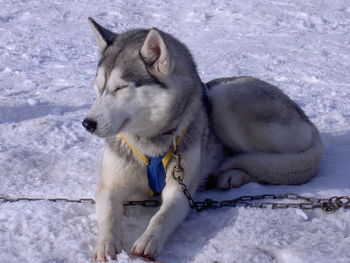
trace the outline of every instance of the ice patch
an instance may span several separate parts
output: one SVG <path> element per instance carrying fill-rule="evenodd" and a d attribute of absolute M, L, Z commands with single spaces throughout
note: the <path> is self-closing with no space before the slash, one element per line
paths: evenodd
<path fill-rule="evenodd" d="M 299 215 L 306 221 L 309 219 L 307 215 L 304 211 L 300 209 L 296 209 L 296 213 Z"/>

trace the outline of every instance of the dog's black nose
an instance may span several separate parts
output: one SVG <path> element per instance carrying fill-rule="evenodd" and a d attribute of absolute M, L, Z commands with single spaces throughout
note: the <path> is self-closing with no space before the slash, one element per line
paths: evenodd
<path fill-rule="evenodd" d="M 96 130 L 97 126 L 97 122 L 94 121 L 90 119 L 84 119 L 82 123 L 82 126 L 88 131 L 92 133 Z"/>

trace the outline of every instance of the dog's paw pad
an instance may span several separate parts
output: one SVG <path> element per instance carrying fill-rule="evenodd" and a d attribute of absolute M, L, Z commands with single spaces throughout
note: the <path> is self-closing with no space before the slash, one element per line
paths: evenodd
<path fill-rule="evenodd" d="M 97 245 L 95 251 L 93 255 L 93 260 L 99 262 L 103 262 L 108 260 L 109 259 L 115 260 L 116 259 L 116 255 L 122 251 L 122 247 L 121 242 L 112 240 L 108 240 L 106 241 L 99 241 Z"/>
<path fill-rule="evenodd" d="M 251 181 L 251 177 L 246 173 L 242 171 L 238 170 L 229 170 L 219 175 L 217 179 L 217 185 L 216 185 L 218 189 L 227 190 L 225 189 L 235 188 L 247 183 Z"/>
<path fill-rule="evenodd" d="M 142 235 L 134 244 L 131 250 L 132 254 L 147 258 L 147 259 L 154 260 L 159 254 L 162 248 L 162 244 L 156 236 L 148 235 Z"/>

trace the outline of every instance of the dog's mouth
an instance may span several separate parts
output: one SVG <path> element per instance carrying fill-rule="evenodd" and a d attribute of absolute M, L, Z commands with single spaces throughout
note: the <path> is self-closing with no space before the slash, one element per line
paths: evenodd
<path fill-rule="evenodd" d="M 102 138 L 107 138 L 112 137 L 124 131 L 125 131 L 125 129 L 128 125 L 130 123 L 130 119 L 128 117 L 127 119 L 123 121 L 123 122 L 118 129 L 114 130 L 104 131 L 99 130 L 101 131 L 97 131 L 93 133 L 96 136 Z"/>
<path fill-rule="evenodd" d="M 119 133 L 124 131 L 126 127 L 130 122 L 130 120 L 128 117 L 122 124 L 119 129 L 118 132 Z"/>

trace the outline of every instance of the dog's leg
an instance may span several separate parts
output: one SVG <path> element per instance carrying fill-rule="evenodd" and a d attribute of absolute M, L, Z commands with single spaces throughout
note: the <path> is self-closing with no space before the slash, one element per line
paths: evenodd
<path fill-rule="evenodd" d="M 123 203 L 127 200 L 129 196 L 135 192 L 135 188 L 133 188 L 136 182 L 140 181 L 138 178 L 138 172 L 132 162 L 128 162 L 120 158 L 115 152 L 112 147 L 106 147 L 103 158 L 100 172 L 99 185 L 96 196 L 96 209 L 98 224 L 98 239 L 96 248 L 93 255 L 93 259 L 96 261 L 104 261 L 108 260 L 108 257 L 115 259 L 117 253 L 120 253 L 122 249 L 122 239 L 121 222 L 123 214 Z"/>
<path fill-rule="evenodd" d="M 275 184 L 289 184 L 291 185 L 304 183 L 311 179 L 317 172 L 319 167 L 319 163 L 322 153 L 322 145 L 319 136 L 315 136 L 314 140 L 307 150 L 302 152 L 280 153 L 266 153 L 262 152 L 241 154 L 226 160 L 222 166 L 213 174 L 217 176 L 217 187 L 225 189 L 232 187 L 236 187 L 245 183 L 252 182 Z"/>
<path fill-rule="evenodd" d="M 122 241 L 121 223 L 120 221 L 122 217 L 123 213 L 123 201 L 127 195 L 126 190 L 114 189 L 110 189 L 100 186 L 97 194 L 96 201 L 96 207 L 99 231 L 98 236 L 98 240 L 96 248 L 93 257 L 95 261 L 107 261 L 109 256 L 112 259 L 116 259 L 116 254 L 121 252 L 122 248 L 121 239 Z"/>
<path fill-rule="evenodd" d="M 132 248 L 132 253 L 138 255 L 146 257 L 151 259 L 155 259 L 160 253 L 167 238 L 174 230 L 186 217 L 190 209 L 186 198 L 180 189 L 175 185 L 167 186 L 163 191 L 164 199 L 162 205 L 158 212 L 153 216 L 147 228 L 140 238 L 135 242 Z"/>
<path fill-rule="evenodd" d="M 152 218 L 147 228 L 143 234 L 134 244 L 132 248 L 132 253 L 138 255 L 153 259 L 161 253 L 164 243 L 177 226 L 183 221 L 189 212 L 190 208 L 187 200 L 179 184 L 168 173 L 167 178 L 167 182 L 162 194 L 163 202 L 159 210 Z M 198 145 L 183 155 L 183 165 L 185 173 L 184 181 L 192 195 L 194 193 L 198 183 L 200 168 L 200 146 Z M 170 172 L 173 167 L 169 167 Z"/>

